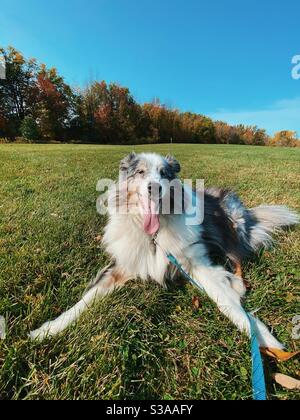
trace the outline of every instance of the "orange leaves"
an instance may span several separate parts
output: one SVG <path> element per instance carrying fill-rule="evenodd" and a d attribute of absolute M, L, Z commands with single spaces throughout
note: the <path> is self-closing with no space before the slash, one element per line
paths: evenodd
<path fill-rule="evenodd" d="M 270 145 L 272 146 L 291 147 L 296 147 L 298 143 L 297 134 L 297 132 L 293 131 L 284 130 L 284 131 L 277 132 L 274 136 L 270 141 Z"/>
<path fill-rule="evenodd" d="M 23 65 L 25 62 L 24 58 L 22 54 L 18 52 L 16 52 L 14 56 L 14 62 L 20 65 Z"/>
<path fill-rule="evenodd" d="M 47 96 L 52 95 L 54 96 L 59 94 L 56 87 L 55 86 L 45 74 L 39 74 L 37 80 L 38 78 L 38 83 L 41 95 L 45 95 Z"/>
<path fill-rule="evenodd" d="M 294 352 L 286 352 L 278 349 L 268 348 L 261 348 L 261 353 L 274 359 L 278 361 L 282 361 L 283 362 L 287 361 L 296 356 L 299 354 L 300 354 L 300 351 Z"/>
<path fill-rule="evenodd" d="M 200 307 L 200 298 L 198 296 L 194 296 L 192 300 L 192 303 L 194 310 L 198 310 Z"/>

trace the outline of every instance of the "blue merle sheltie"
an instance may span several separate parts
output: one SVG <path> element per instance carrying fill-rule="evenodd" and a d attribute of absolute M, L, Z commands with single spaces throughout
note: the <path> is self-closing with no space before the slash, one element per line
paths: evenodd
<path fill-rule="evenodd" d="M 203 216 L 200 223 L 187 223 L 187 212 L 183 203 L 182 211 L 175 211 L 179 204 L 188 200 L 196 191 L 184 186 L 178 177 L 181 168 L 179 162 L 172 156 L 163 157 L 157 154 L 147 153 L 136 154 L 132 153 L 121 161 L 118 187 L 111 189 L 108 195 L 108 220 L 103 237 L 103 246 L 111 261 L 108 266 L 100 270 L 79 302 L 56 319 L 48 322 L 30 334 L 32 338 L 41 340 L 55 335 L 64 330 L 98 299 L 125 285 L 131 278 L 143 281 L 153 280 L 164 286 L 168 280 L 174 281 L 179 274 L 178 269 L 171 264 L 166 255 L 172 254 L 183 268 L 216 304 L 221 311 L 242 331 L 250 334 L 250 323 L 240 301 L 246 290 L 242 275 L 241 265 L 249 255 L 270 244 L 272 240 L 271 235 L 277 228 L 294 225 L 300 221 L 297 214 L 282 206 L 264 206 L 248 209 L 234 192 L 217 189 L 207 189 L 199 196 L 198 205 L 203 208 Z M 282 344 L 275 338 L 264 324 L 253 316 L 259 341 L 260 347 L 283 349 Z M 185 198 L 168 188 L 170 182 L 179 186 Z M 162 211 L 162 202 L 168 195 L 170 204 L 168 211 Z"/>

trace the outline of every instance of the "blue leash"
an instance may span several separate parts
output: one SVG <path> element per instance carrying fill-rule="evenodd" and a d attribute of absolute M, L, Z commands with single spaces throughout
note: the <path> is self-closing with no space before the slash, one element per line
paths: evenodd
<path fill-rule="evenodd" d="M 252 383 L 253 399 L 259 401 L 266 401 L 267 399 L 265 379 L 263 364 L 257 337 L 255 324 L 251 315 L 245 311 L 250 323 L 251 331 L 251 347 L 252 369 Z"/>
<path fill-rule="evenodd" d="M 263 364 L 259 346 L 256 332 L 256 328 L 255 324 L 251 315 L 245 311 L 250 323 L 251 333 L 251 347 L 252 369 L 252 383 L 253 399 L 259 401 L 263 401 L 267 400 L 265 380 Z M 174 256 L 172 254 L 168 254 L 167 257 L 172 264 L 185 276 L 190 283 L 204 292 L 204 289 L 191 277 L 185 271 Z"/>

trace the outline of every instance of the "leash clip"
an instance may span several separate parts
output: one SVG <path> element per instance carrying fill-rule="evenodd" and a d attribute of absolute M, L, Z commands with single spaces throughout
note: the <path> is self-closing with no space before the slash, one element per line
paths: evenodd
<path fill-rule="evenodd" d="M 152 241 L 155 246 L 159 245 L 157 243 L 158 232 L 159 234 L 158 230 L 153 236 L 152 234 Z"/>

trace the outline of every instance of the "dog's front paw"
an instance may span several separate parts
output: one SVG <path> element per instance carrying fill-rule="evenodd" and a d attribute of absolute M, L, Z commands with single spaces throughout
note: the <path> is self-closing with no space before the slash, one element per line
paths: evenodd
<path fill-rule="evenodd" d="M 30 332 L 29 336 L 31 340 L 35 340 L 42 341 L 47 338 L 49 338 L 56 334 L 53 328 L 53 322 L 49 321 L 48 321 L 39 328 L 35 330 Z"/>

